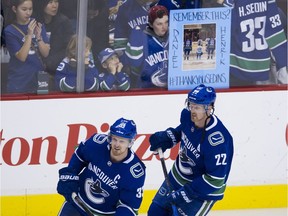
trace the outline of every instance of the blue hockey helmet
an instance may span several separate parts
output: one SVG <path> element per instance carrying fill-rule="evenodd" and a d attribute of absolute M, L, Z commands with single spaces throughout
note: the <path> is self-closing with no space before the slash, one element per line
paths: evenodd
<path fill-rule="evenodd" d="M 190 103 L 200 104 L 205 105 L 211 105 L 213 106 L 216 99 L 216 93 L 213 87 L 205 86 L 204 84 L 200 84 L 191 91 L 188 94 L 187 102 Z"/>
<path fill-rule="evenodd" d="M 123 138 L 127 138 L 133 140 L 135 137 L 137 133 L 136 129 L 136 125 L 134 121 L 132 120 L 128 120 L 123 118 L 119 118 L 114 124 L 110 126 L 110 133 L 111 135 L 115 135 Z"/>

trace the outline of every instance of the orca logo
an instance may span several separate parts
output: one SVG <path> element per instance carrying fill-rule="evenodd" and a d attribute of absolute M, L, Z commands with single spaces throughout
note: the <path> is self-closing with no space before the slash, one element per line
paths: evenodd
<path fill-rule="evenodd" d="M 85 189 L 88 199 L 97 204 L 101 204 L 105 202 L 105 197 L 108 197 L 109 195 L 109 193 L 101 187 L 101 183 L 99 179 L 97 179 L 94 183 L 93 179 L 86 179 L 85 185 Z"/>

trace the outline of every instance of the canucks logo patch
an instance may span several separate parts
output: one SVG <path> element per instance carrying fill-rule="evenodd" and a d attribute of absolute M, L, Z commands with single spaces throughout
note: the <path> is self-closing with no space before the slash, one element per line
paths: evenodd
<path fill-rule="evenodd" d="M 106 142 L 105 141 L 107 140 L 107 135 L 103 134 L 95 134 L 93 138 L 93 141 L 98 144 L 102 144 Z"/>
<path fill-rule="evenodd" d="M 144 176 L 144 171 L 140 163 L 136 163 L 135 165 L 131 166 L 130 171 L 132 175 L 134 178 L 138 178 L 142 176 L 143 174 Z"/>
<path fill-rule="evenodd" d="M 216 146 L 220 144 L 224 143 L 225 140 L 223 134 L 219 131 L 217 131 L 213 133 L 208 136 L 208 140 L 209 142 L 212 146 Z"/>

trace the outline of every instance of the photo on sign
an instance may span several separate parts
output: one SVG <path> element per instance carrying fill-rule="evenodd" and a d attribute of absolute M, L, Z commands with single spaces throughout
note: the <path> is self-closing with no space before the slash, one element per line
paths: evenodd
<path fill-rule="evenodd" d="M 183 49 L 182 70 L 185 71 L 192 70 L 196 70 L 200 68 L 204 70 L 207 69 L 215 69 L 216 65 L 217 52 L 216 51 L 217 47 L 216 46 L 216 26 L 215 22 L 210 24 L 190 24 L 184 25 L 183 30 Z"/>

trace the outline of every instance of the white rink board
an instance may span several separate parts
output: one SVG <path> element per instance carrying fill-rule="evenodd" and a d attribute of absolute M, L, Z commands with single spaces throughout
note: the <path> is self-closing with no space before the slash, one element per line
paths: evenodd
<path fill-rule="evenodd" d="M 186 94 L 172 94 L 170 95 L 132 96 L 110 97 L 55 99 L 8 101 L 1 101 L 1 160 L 1 195 L 45 194 L 56 193 L 56 186 L 58 178 L 58 169 L 67 164 L 63 164 L 71 125 L 80 124 L 94 125 L 100 133 L 105 131 L 101 131 L 101 126 L 105 123 L 111 124 L 121 116 L 136 121 L 139 136 L 132 149 L 137 150 L 147 135 L 159 130 L 163 130 L 171 126 L 176 127 L 179 123 L 180 113 L 184 106 Z M 233 136 L 235 149 L 234 159 L 228 185 L 248 185 L 287 184 L 287 147 L 285 138 L 286 128 L 288 122 L 287 113 L 287 91 L 267 91 L 263 92 L 241 92 L 217 93 L 215 114 L 222 120 Z M 47 164 L 47 145 L 42 145 L 39 164 L 30 165 L 34 139 L 42 137 L 52 137 L 57 140 L 57 150 L 55 158 L 56 164 Z M 163 175 L 160 163 L 154 156 L 152 160 L 145 160 L 147 175 L 144 189 L 157 189 L 163 179 Z M 77 143 L 86 138 L 87 131 L 85 127 L 81 127 Z M 22 148 L 19 141 L 20 136 L 26 143 L 27 152 L 19 152 Z M 24 156 L 20 164 L 15 166 L 8 165 L 11 158 L 11 164 L 18 164 L 20 154 Z M 141 157 L 148 158 L 152 153 L 148 150 Z M 167 160 L 167 168 L 171 167 L 173 160 Z M 6 154 L 11 148 L 11 155 Z"/>
<path fill-rule="evenodd" d="M 214 210 L 210 211 L 209 216 L 272 216 L 270 215 L 279 216 L 286 216 L 288 215 L 288 211 L 287 208 L 273 208 L 269 209 L 265 208 L 267 209 L 262 209 L 244 210 Z M 141 214 L 138 216 L 147 216 L 147 214 Z"/>

